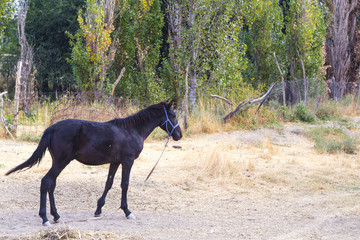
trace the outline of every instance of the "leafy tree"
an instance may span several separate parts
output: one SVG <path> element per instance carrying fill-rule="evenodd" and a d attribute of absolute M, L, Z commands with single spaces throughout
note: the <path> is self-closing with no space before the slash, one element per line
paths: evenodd
<path fill-rule="evenodd" d="M 1 73 L 0 80 L 0 92 L 4 91 L 8 92 L 10 97 L 12 97 L 14 93 L 15 78 L 14 77 L 16 73 L 16 64 L 19 58 L 20 53 L 19 46 L 19 42 L 17 38 L 17 30 L 16 19 L 14 18 L 9 22 L 7 26 L 4 30 L 4 36 L 0 45 L 0 75 Z"/>
<path fill-rule="evenodd" d="M 14 11 L 14 0 L 4 0 L 0 1 L 0 41 L 3 36 L 4 32 L 3 32 L 6 28 L 13 17 Z"/>
<path fill-rule="evenodd" d="M 0 75 L 0 91 L 8 91 L 12 96 L 12 89 L 13 85 L 12 76 L 14 73 L 15 68 L 14 68 L 16 56 L 18 52 L 18 42 L 16 38 L 16 22 L 14 19 L 14 11 L 15 9 L 14 0 L 2 0 L 0 3 Z"/>
<path fill-rule="evenodd" d="M 277 80 L 277 69 L 273 57 L 273 51 L 279 47 L 283 38 L 282 34 L 283 22 L 283 13 L 277 1 L 243 1 L 239 7 L 243 21 L 243 25 L 241 33 L 241 40 L 246 46 L 246 58 L 248 61 L 248 66 L 244 73 L 244 78 L 255 87 L 261 87 L 264 83 L 267 85 Z"/>
<path fill-rule="evenodd" d="M 160 49 L 162 42 L 162 30 L 164 23 L 164 18 L 162 13 L 160 0 L 129 0 L 127 1 L 121 1 L 118 7 L 121 12 L 115 22 L 115 28 L 114 41 L 118 42 L 119 46 L 116 51 L 115 60 L 111 70 L 112 77 L 110 78 L 115 80 L 121 69 L 125 67 L 126 71 L 116 90 L 117 96 L 133 98 L 139 99 L 142 103 L 147 103 L 162 99 L 167 95 L 164 83 L 159 77 L 157 68 L 160 61 Z"/>
<path fill-rule="evenodd" d="M 84 0 L 51 0 L 47 1 L 37 0 L 31 0 L 28 12 L 26 26 L 27 39 L 34 48 L 35 53 L 34 58 L 35 66 L 37 70 L 36 77 L 36 84 L 38 89 L 43 92 L 55 91 L 74 90 L 77 88 L 71 71 L 71 67 L 65 60 L 71 56 L 71 49 L 69 43 L 69 38 L 64 32 L 75 33 L 78 28 L 77 17 L 78 10 L 84 5 Z"/>
<path fill-rule="evenodd" d="M 301 55 L 304 62 L 307 77 L 310 78 L 317 77 L 321 69 L 323 63 L 322 46 L 323 48 L 325 38 L 327 25 L 325 22 L 324 13 L 317 0 L 301 1 L 303 0 L 292 0 L 288 2 L 288 6 L 286 10 L 287 14 L 285 20 L 286 33 L 284 37 L 284 43 L 282 47 L 285 51 L 283 53 L 286 57 L 288 75 L 292 78 L 302 78 L 302 72 L 298 54 L 297 51 Z"/>
<path fill-rule="evenodd" d="M 239 36 L 241 28 L 241 20 L 238 16 L 238 1 L 229 0 L 225 1 L 203 0 L 198 0 L 178 1 L 174 0 L 169 2 L 169 10 L 167 18 L 169 22 L 170 34 L 169 38 L 170 46 L 169 61 L 176 76 L 179 90 L 177 92 L 179 99 L 184 99 L 185 109 L 189 100 L 190 111 L 196 104 L 198 95 L 213 93 L 228 95 L 239 95 L 248 90 L 242 79 L 242 72 L 246 67 L 246 61 L 244 57 L 246 46 L 239 41 Z"/>
<path fill-rule="evenodd" d="M 74 76 L 82 91 L 102 91 L 105 89 L 107 69 L 112 60 L 112 55 L 110 47 L 112 42 L 110 36 L 114 28 L 112 22 L 106 22 L 110 17 L 106 11 L 105 7 L 107 3 L 105 0 L 98 2 L 94 0 L 87 0 L 86 5 L 86 12 L 83 14 L 82 10 L 79 11 L 78 20 L 80 27 L 76 34 L 74 35 L 69 34 L 71 39 L 72 53 L 69 62 L 72 66 Z"/>
<path fill-rule="evenodd" d="M 222 2 L 216 1 L 209 1 L 206 5 L 210 11 L 204 14 L 209 16 L 205 24 L 202 35 L 200 39 L 200 52 L 198 62 L 199 89 L 201 93 L 208 94 L 213 93 L 228 96 L 234 95 L 240 98 L 245 95 L 250 88 L 243 81 L 243 72 L 247 67 L 247 61 L 245 58 L 245 53 L 247 46 L 240 41 L 239 37 L 241 30 L 242 23 L 237 10 L 238 1 L 227 0 Z"/>

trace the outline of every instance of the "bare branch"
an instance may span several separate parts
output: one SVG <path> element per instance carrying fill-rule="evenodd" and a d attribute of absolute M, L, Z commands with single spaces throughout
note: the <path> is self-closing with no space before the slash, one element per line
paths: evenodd
<path fill-rule="evenodd" d="M 121 79 L 125 71 L 125 67 L 123 67 L 119 76 L 113 85 L 111 93 L 111 96 L 113 96 L 114 91 L 117 85 Z"/>
<path fill-rule="evenodd" d="M 231 105 L 233 105 L 233 103 L 229 100 L 224 97 L 223 97 L 216 95 L 210 95 L 211 97 L 220 99 L 226 102 Z"/>

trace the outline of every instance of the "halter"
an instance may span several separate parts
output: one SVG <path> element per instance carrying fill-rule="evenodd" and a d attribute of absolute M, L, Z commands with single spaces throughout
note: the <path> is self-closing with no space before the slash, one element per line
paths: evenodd
<path fill-rule="evenodd" d="M 168 132 L 168 137 L 170 138 L 175 129 L 175 128 L 179 126 L 179 123 L 178 123 L 175 125 L 173 125 L 168 116 L 165 106 L 163 106 L 165 112 L 166 118 L 165 122 L 161 125 L 162 127 L 165 123 L 167 134 Z M 166 123 L 169 123 L 172 128 L 171 133 L 168 129 L 168 124 Z"/>
<path fill-rule="evenodd" d="M 162 152 L 159 157 L 157 161 L 152 169 L 145 180 L 144 183 L 144 185 L 149 178 L 155 169 L 161 158 L 167 146 L 171 136 L 176 127 L 180 126 L 179 125 L 179 123 L 178 123 L 174 126 L 170 120 L 167 113 L 165 106 L 164 107 L 163 105 L 166 117 L 166 118 L 165 122 L 161 125 L 162 127 L 165 123 L 166 125 L 166 130 L 168 134 L 168 137 Z M 172 131 L 170 133 L 167 126 L 168 121 L 172 127 Z"/>

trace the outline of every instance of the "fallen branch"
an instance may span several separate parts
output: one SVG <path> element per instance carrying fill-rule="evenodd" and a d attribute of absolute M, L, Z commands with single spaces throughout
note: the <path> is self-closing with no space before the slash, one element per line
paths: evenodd
<path fill-rule="evenodd" d="M 226 102 L 231 105 L 233 105 L 233 103 L 227 99 L 223 97 L 216 95 L 210 95 L 211 97 L 220 99 Z"/>
<path fill-rule="evenodd" d="M 261 96 L 261 95 L 256 96 L 255 98 L 251 99 L 248 101 L 245 100 L 240 103 L 235 109 L 235 110 L 231 112 L 224 117 L 224 124 L 238 112 L 240 111 L 242 107 L 251 105 L 252 104 L 260 102 L 260 104 L 256 112 L 258 112 L 258 111 L 262 105 L 268 98 L 270 96 L 273 89 L 276 86 L 277 82 L 276 82 L 272 84 L 267 92 Z"/>
<path fill-rule="evenodd" d="M 3 109 L 3 96 L 8 93 L 6 91 L 0 94 L 0 119 L 3 126 L 6 131 L 7 135 L 8 133 L 12 139 L 13 140 L 15 141 L 15 139 L 9 130 L 6 124 L 6 118 L 2 115 L 4 114 Z"/>

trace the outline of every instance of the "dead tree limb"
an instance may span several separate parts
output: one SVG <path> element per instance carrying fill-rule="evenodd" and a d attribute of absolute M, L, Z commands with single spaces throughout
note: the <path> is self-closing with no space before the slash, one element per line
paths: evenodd
<path fill-rule="evenodd" d="M 277 82 L 276 82 L 272 84 L 269 89 L 265 94 L 261 95 L 261 94 L 258 96 L 254 98 L 247 101 L 247 100 L 242 101 L 235 109 L 235 110 L 231 112 L 224 117 L 224 124 L 245 106 L 249 106 L 252 104 L 259 103 L 260 101 L 260 104 L 256 112 L 258 112 L 258 111 L 262 105 L 268 98 L 270 96 L 273 89 L 276 86 Z"/>
<path fill-rule="evenodd" d="M 9 130 L 8 126 L 6 124 L 6 120 L 4 116 L 3 105 L 3 100 L 4 102 L 3 97 L 4 95 L 8 93 L 6 91 L 0 94 L 0 120 L 7 134 L 9 134 L 13 141 L 14 140 L 15 142 L 15 139 Z"/>
<path fill-rule="evenodd" d="M 220 99 L 226 102 L 230 105 L 233 105 L 233 103 L 229 100 L 224 97 L 223 97 L 216 95 L 210 95 L 211 97 Z"/>
<path fill-rule="evenodd" d="M 275 51 L 274 50 L 273 54 L 277 67 L 281 75 L 282 88 L 283 98 L 283 105 L 286 106 L 286 102 L 285 89 L 285 84 L 283 72 L 282 72 L 278 62 L 277 59 Z"/>
<path fill-rule="evenodd" d="M 111 96 L 113 96 L 114 91 L 117 85 L 121 79 L 125 71 L 125 67 L 123 67 L 119 76 L 113 85 L 111 93 Z"/>

